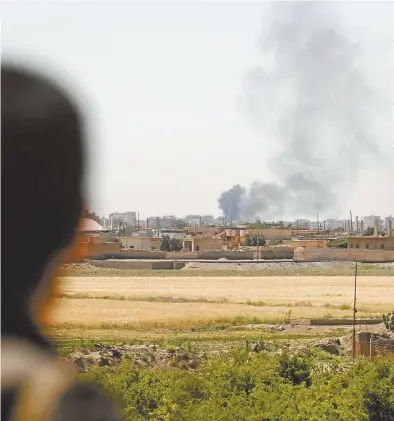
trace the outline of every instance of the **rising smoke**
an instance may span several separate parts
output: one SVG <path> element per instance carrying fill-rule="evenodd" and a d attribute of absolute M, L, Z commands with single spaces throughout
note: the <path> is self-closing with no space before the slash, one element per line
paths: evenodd
<path fill-rule="evenodd" d="M 238 185 L 220 195 L 219 205 L 226 218 L 249 220 L 256 218 L 270 219 L 286 215 L 313 214 L 317 211 L 336 209 L 338 204 L 338 192 L 340 188 L 355 181 L 363 163 L 383 154 L 379 144 L 380 132 L 375 123 L 376 117 L 386 105 L 382 105 L 367 85 L 356 65 L 360 46 L 352 43 L 341 26 L 331 4 L 327 2 L 277 2 L 272 4 L 264 20 L 268 25 L 261 36 L 260 47 L 267 66 L 253 69 L 246 75 L 239 104 L 261 135 L 261 150 L 256 152 L 264 153 L 267 144 L 273 144 L 280 150 L 267 163 L 275 182 L 253 182 L 247 190 Z"/>

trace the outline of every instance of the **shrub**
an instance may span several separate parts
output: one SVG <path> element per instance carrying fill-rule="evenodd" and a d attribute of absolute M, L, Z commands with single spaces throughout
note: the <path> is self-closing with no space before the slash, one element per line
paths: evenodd
<path fill-rule="evenodd" d="M 324 371 L 317 357 L 287 354 L 277 355 L 263 351 L 256 354 L 239 349 L 208 358 L 202 366 L 194 371 L 187 371 L 176 367 L 155 369 L 135 367 L 129 359 L 115 367 L 97 367 L 89 374 L 103 386 L 122 400 L 125 417 L 130 420 L 173 421 L 279 421 L 283 420 L 306 421 L 384 421 L 394 420 L 394 360 L 382 359 L 363 360 L 344 370 L 337 361 L 324 360 Z"/>
<path fill-rule="evenodd" d="M 394 310 L 392 313 L 384 314 L 383 316 L 383 320 L 386 328 L 389 330 L 394 332 Z"/>
<path fill-rule="evenodd" d="M 279 376 L 288 380 L 294 385 L 299 385 L 303 383 L 309 387 L 311 384 L 310 370 L 308 364 L 302 357 L 298 356 L 289 356 L 288 354 L 284 354 L 281 359 L 280 362 Z"/>
<path fill-rule="evenodd" d="M 347 240 L 346 238 L 342 238 L 338 239 L 330 240 L 328 243 L 328 247 L 333 248 L 337 248 L 346 249 L 348 245 Z"/>

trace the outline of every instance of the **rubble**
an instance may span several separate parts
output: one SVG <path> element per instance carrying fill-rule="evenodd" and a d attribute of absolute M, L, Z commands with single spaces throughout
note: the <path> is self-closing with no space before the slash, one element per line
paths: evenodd
<path fill-rule="evenodd" d="M 188 353 L 181 347 L 176 347 L 167 349 L 159 348 L 155 345 L 134 345 L 108 346 L 101 344 L 95 344 L 95 350 L 80 349 L 63 358 L 70 364 L 74 364 L 79 372 L 87 372 L 91 367 L 96 366 L 102 367 L 109 366 L 113 366 L 119 364 L 122 360 L 127 359 L 133 361 L 137 366 L 148 367 L 158 366 L 162 367 L 167 366 L 172 366 L 190 370 L 196 369 L 199 361 L 199 356 Z"/>

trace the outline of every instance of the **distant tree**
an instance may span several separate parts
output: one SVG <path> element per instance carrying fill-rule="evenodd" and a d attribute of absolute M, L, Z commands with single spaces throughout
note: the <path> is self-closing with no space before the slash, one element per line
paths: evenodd
<path fill-rule="evenodd" d="M 387 329 L 390 331 L 394 332 L 394 310 L 392 313 L 384 314 L 383 317 L 384 323 Z"/>
<path fill-rule="evenodd" d="M 179 239 L 173 238 L 171 238 L 170 241 L 170 251 L 174 251 L 176 252 L 182 250 L 182 243 Z"/>
<path fill-rule="evenodd" d="M 373 236 L 374 234 L 374 228 L 370 227 L 365 231 L 364 232 L 363 236 Z M 378 231 L 378 235 L 382 235 L 382 233 L 379 229 Z"/>
<path fill-rule="evenodd" d="M 369 229 L 368 227 L 366 231 L 365 229 L 364 235 L 367 236 L 372 236 L 374 233 L 374 229 L 371 227 L 369 227 Z"/>
<path fill-rule="evenodd" d="M 171 247 L 170 242 L 170 237 L 168 235 L 164 235 L 161 239 L 160 246 L 160 250 L 163 251 L 167 251 L 169 252 Z"/>
<path fill-rule="evenodd" d="M 175 238 L 170 238 L 169 235 L 164 235 L 161 239 L 160 250 L 169 252 L 174 251 L 179 251 L 182 249 L 182 245 L 181 241 Z"/>
<path fill-rule="evenodd" d="M 347 248 L 348 244 L 347 239 L 345 238 L 339 238 L 341 239 L 330 240 L 328 243 L 328 247 L 331 248 L 340 248 L 344 249 Z"/>
<path fill-rule="evenodd" d="M 257 244 L 260 246 L 265 246 L 266 242 L 265 237 L 261 235 L 259 236 L 250 236 L 246 237 L 246 245 L 249 246 L 257 246 Z"/>
<path fill-rule="evenodd" d="M 188 224 L 184 221 L 182 220 L 178 220 L 176 221 L 172 224 L 173 226 L 173 228 L 180 229 L 184 229 L 187 225 Z"/>

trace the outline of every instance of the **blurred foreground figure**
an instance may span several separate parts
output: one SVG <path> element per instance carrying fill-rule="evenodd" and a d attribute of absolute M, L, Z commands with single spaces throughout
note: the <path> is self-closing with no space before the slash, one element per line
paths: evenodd
<path fill-rule="evenodd" d="M 82 186 L 84 163 L 83 127 L 79 112 L 66 93 L 54 84 L 35 74 L 2 65 L 1 76 L 1 88 L 2 204 L 1 208 L 2 218 L 2 340 L 1 347 L 2 421 L 117 421 L 122 419 L 111 399 L 94 385 L 75 381 L 72 368 L 57 358 L 55 350 L 39 329 L 42 312 L 52 293 L 53 281 L 60 264 L 73 246 L 83 205 Z"/>

